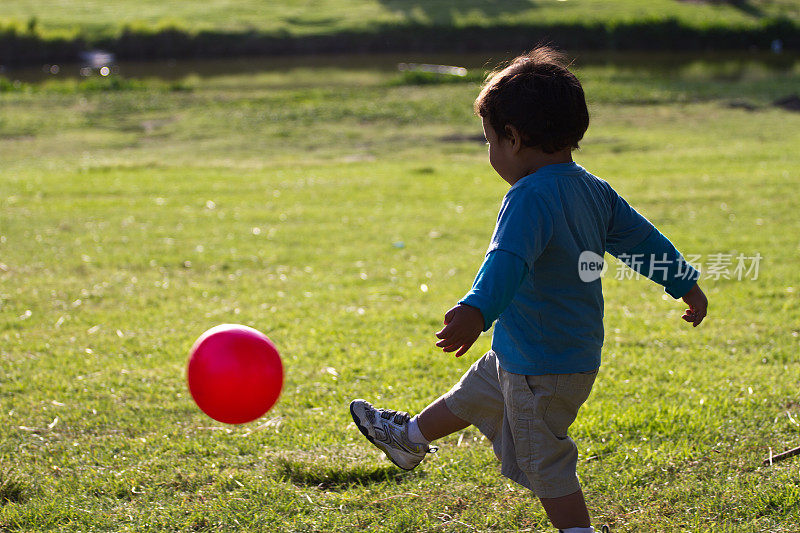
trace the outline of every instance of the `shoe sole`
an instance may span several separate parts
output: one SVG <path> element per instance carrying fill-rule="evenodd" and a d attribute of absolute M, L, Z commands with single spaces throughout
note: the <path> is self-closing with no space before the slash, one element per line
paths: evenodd
<path fill-rule="evenodd" d="M 383 452 L 388 459 L 399 468 L 405 471 L 410 471 L 414 468 L 409 469 L 402 466 L 395 461 L 376 441 L 369 433 L 365 427 L 361 425 L 357 416 L 354 411 L 353 406 L 355 402 L 351 402 L 350 407 L 350 412 L 354 422 L 361 433 L 374 445 Z"/>

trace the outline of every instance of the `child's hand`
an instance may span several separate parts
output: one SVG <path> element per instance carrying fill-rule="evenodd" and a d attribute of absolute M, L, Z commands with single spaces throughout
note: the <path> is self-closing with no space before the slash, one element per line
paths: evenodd
<path fill-rule="evenodd" d="M 682 317 L 685 321 L 692 323 L 695 328 L 700 324 L 707 314 L 708 300 L 698 284 L 696 284 L 681 298 L 689 307 L 685 312 Z"/>
<path fill-rule="evenodd" d="M 484 319 L 480 309 L 466 305 L 460 304 L 447 311 L 444 320 L 445 327 L 435 334 L 441 340 L 435 345 L 442 348 L 444 352 L 458 351 L 455 355 L 459 357 L 467 352 L 480 335 L 484 327 Z"/>

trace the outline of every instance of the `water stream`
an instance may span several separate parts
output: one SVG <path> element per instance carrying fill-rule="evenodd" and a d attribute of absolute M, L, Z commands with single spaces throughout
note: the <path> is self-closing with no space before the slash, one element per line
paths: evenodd
<path fill-rule="evenodd" d="M 170 81 L 183 79 L 188 76 L 211 77 L 227 75 L 289 70 L 299 68 L 331 67 L 341 69 L 395 71 L 399 63 L 427 63 L 451 65 L 473 69 L 487 69 L 512 56 L 507 53 L 461 55 L 393 54 L 318 55 L 302 56 L 250 57 L 219 59 L 144 62 L 122 61 L 117 63 L 111 71 L 127 78 L 154 78 Z M 763 70 L 782 72 L 800 70 L 800 54 L 793 52 L 775 53 L 755 52 L 658 53 L 604 52 L 578 52 L 570 54 L 579 68 L 596 65 L 611 65 L 639 70 L 643 72 L 652 71 L 662 75 L 677 74 L 692 69 L 699 71 L 707 70 L 720 76 L 734 78 L 755 68 Z M 0 75 L 10 79 L 34 83 L 49 79 L 80 78 L 83 64 L 76 62 L 71 64 L 43 65 L 39 68 L 12 69 L 0 67 Z"/>

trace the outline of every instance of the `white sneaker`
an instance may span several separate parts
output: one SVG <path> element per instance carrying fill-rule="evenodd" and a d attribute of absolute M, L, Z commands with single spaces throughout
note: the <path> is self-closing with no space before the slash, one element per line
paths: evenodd
<path fill-rule="evenodd" d="M 406 413 L 392 410 L 376 408 L 362 398 L 351 401 L 350 411 L 354 421 L 360 431 L 367 439 L 384 452 L 393 463 L 404 470 L 411 470 L 417 466 L 427 454 L 435 452 L 438 448 L 425 444 L 415 443 L 410 440 L 408 434 L 408 423 L 411 417 Z"/>

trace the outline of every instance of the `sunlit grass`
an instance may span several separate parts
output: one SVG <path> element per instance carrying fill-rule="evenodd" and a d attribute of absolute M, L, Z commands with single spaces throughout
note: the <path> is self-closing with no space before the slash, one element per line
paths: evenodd
<path fill-rule="evenodd" d="M 492 452 L 474 428 L 442 440 L 441 450 L 411 474 L 396 471 L 351 424 L 346 404 L 356 396 L 414 413 L 447 389 L 490 343 L 487 335 L 459 361 L 435 351 L 432 340 L 444 311 L 466 292 L 483 255 L 505 187 L 489 167 L 471 106 L 476 84 L 395 85 L 393 74 L 330 70 L 314 83 L 305 71 L 191 80 L 192 91 L 145 90 L 88 92 L 44 89 L 0 94 L 0 453 L 0 494 L 19 494 L 0 507 L 0 527 L 11 530 L 465 531 L 544 530 L 548 525 L 539 505 L 497 473 Z M 615 186 L 687 254 L 762 254 L 758 279 L 703 281 L 711 302 L 708 321 L 694 331 L 678 319 L 683 308 L 646 280 L 615 280 L 615 264 L 606 279 L 606 348 L 598 384 L 572 430 L 581 452 L 579 469 L 596 523 L 609 522 L 618 531 L 793 531 L 800 522 L 797 461 L 761 467 L 763 457 L 800 444 L 797 257 L 800 115 L 770 105 L 797 81 L 797 70 L 736 80 L 653 77 L 614 67 L 587 67 L 580 71 L 592 106 L 592 124 L 576 160 Z M 222 427 L 199 412 L 187 394 L 183 374 L 188 348 L 202 330 L 222 322 L 246 323 L 267 333 L 281 349 L 288 374 L 281 401 L 263 419 L 241 427 Z M 734 97 L 754 103 L 755 111 L 728 107 Z"/>
<path fill-rule="evenodd" d="M 58 0 L 4 0 L 0 21 L 17 21 L 23 30 L 34 20 L 37 27 L 52 31 L 73 31 L 77 28 L 89 33 L 114 31 L 126 25 L 136 28 L 166 26 L 185 28 L 193 31 L 215 29 L 232 31 L 255 30 L 301 34 L 320 33 L 369 28 L 381 24 L 428 24 L 462 26 L 470 25 L 487 26 L 502 24 L 594 22 L 645 20 L 671 17 L 696 26 L 717 23 L 744 26 L 756 24 L 762 18 L 779 16 L 800 17 L 797 5 L 790 0 L 760 0 L 737 3 L 678 2 L 670 0 L 652 0 L 645 3 L 632 0 L 585 0 L 581 2 L 532 2 L 525 0 L 501 2 L 463 2 L 456 4 L 451 1 L 412 2 L 365 0 L 344 3 L 340 0 L 316 1 L 312 10 L 304 0 L 265 3 L 254 0 L 209 0 L 200 7 L 194 3 L 152 0 L 103 2 L 89 1 L 68 3 Z"/>

